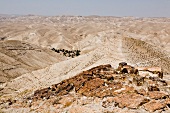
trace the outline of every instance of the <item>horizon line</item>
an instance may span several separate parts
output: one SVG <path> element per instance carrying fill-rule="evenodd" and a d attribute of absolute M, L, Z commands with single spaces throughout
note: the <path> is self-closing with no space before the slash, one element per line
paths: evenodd
<path fill-rule="evenodd" d="M 83 16 L 81 17 L 88 17 L 92 16 L 96 17 L 94 16 L 99 17 L 115 17 L 119 18 L 126 17 L 141 18 L 170 18 L 170 17 L 161 16 L 157 17 L 159 16 L 120 16 L 106 15 L 95 15 L 97 14 L 91 15 L 76 15 L 72 14 L 74 15 L 69 14 L 65 14 L 53 15 L 49 15 L 35 14 L 6 14 L 0 13 L 0 16 L 39 16 L 48 17 L 61 16 L 65 16 L 69 17 L 70 16 L 77 17 L 81 16 L 79 17 Z"/>

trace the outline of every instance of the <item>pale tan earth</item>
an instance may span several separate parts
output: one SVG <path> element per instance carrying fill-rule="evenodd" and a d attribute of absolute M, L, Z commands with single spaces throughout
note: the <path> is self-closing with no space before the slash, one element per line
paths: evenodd
<path fill-rule="evenodd" d="M 57 62 L 62 62 L 60 61 L 67 59 L 62 56 L 56 54 L 50 50 L 33 45 L 23 42 L 16 40 L 7 40 L 5 41 L 1 41 L 0 44 L 0 52 L 1 50 L 0 57 L 0 62 L 1 66 L 0 75 L 0 81 L 1 83 L 9 81 L 23 74 L 31 72 L 39 69 L 44 68 Z"/>
<path fill-rule="evenodd" d="M 111 17 L 89 16 L 85 17 L 79 16 L 56 16 L 50 17 L 29 15 L 27 16 L 11 16 L 1 15 L 0 19 L 0 80 L 1 98 L 13 98 L 23 98 L 28 94 L 32 94 L 35 90 L 45 88 L 55 84 L 59 83 L 63 80 L 73 77 L 82 72 L 93 67 L 104 64 L 110 64 L 115 70 L 119 63 L 124 61 L 133 66 L 161 67 L 164 73 L 164 78 L 167 82 L 169 88 L 170 78 L 169 79 L 170 71 L 170 18 L 146 18 L 124 17 L 120 18 L 118 17 Z M 63 112 L 67 111 L 71 112 L 86 110 L 84 111 L 93 110 L 90 112 L 105 112 L 103 107 L 99 103 L 92 105 L 91 100 L 89 105 L 87 106 L 78 105 L 73 108 L 62 109 L 58 112 Z M 81 55 L 74 58 L 68 58 L 49 49 L 54 48 L 72 50 L 81 50 Z M 30 110 L 35 111 L 29 108 L 11 108 L 9 104 L 3 109 L 4 102 L 0 102 L 2 111 L 5 109 L 5 112 L 30 112 Z M 132 110 L 129 111 L 127 108 L 117 108 L 112 111 L 114 112 L 137 112 Z M 52 111 L 54 112 L 59 108 L 54 107 Z M 47 112 L 44 107 L 41 112 Z M 144 112 L 141 107 L 138 112 Z M 110 112 L 113 108 L 108 108 Z M 79 96 L 76 98 L 84 98 Z M 42 101 L 46 102 L 47 100 Z"/>

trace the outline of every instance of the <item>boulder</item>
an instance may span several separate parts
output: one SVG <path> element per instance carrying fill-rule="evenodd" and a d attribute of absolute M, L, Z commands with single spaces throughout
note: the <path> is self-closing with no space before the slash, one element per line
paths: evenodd
<path fill-rule="evenodd" d="M 149 90 L 148 95 L 151 99 L 160 99 L 164 97 L 168 96 L 168 95 L 162 92 L 158 91 L 150 91 Z"/>
<path fill-rule="evenodd" d="M 124 66 L 128 64 L 125 62 L 121 62 L 120 61 L 119 66 L 123 67 Z"/>
<path fill-rule="evenodd" d="M 150 112 L 155 112 L 153 111 L 159 110 L 165 107 L 167 105 L 163 102 L 165 101 L 157 100 L 151 100 L 151 101 L 145 104 L 144 105 L 145 109 Z"/>
<path fill-rule="evenodd" d="M 144 79 L 146 78 L 139 76 L 137 76 L 133 78 L 133 83 L 137 86 L 142 86 L 144 83 Z"/>
<path fill-rule="evenodd" d="M 94 111 L 88 107 L 82 106 L 76 105 L 78 106 L 72 107 L 70 108 L 68 112 L 71 113 L 94 113 Z"/>
<path fill-rule="evenodd" d="M 102 107 L 106 108 L 115 104 L 114 101 L 114 97 L 106 97 L 102 103 Z"/>
<path fill-rule="evenodd" d="M 91 80 L 86 82 L 83 87 L 78 90 L 78 94 L 79 93 L 83 94 L 87 96 L 91 96 L 93 95 L 89 95 L 92 93 L 90 92 L 98 88 L 99 88 L 99 87 L 104 85 L 104 80 L 103 80 L 99 78 L 95 78 L 97 79 L 93 79 Z"/>
<path fill-rule="evenodd" d="M 147 70 L 151 72 L 162 72 L 162 68 L 160 67 L 148 67 Z"/>
<path fill-rule="evenodd" d="M 143 75 L 143 73 L 144 73 L 150 76 L 154 77 L 158 77 L 162 79 L 163 77 L 163 72 L 161 67 L 136 67 L 134 68 L 139 70 L 139 74 Z"/>
<path fill-rule="evenodd" d="M 147 101 L 144 97 L 144 96 L 134 93 L 125 93 L 127 94 L 122 94 L 118 96 L 114 97 L 114 100 L 117 104 L 118 102 L 119 107 L 124 108 L 124 107 L 133 108 L 131 109 L 135 108 L 135 109 L 142 105 L 143 104 L 147 102 Z"/>
<path fill-rule="evenodd" d="M 68 107 L 69 106 L 75 101 L 74 97 L 68 96 L 64 96 L 60 101 L 59 99 L 59 103 L 63 105 L 63 107 Z"/>
<path fill-rule="evenodd" d="M 147 94 L 146 90 L 142 89 L 138 89 L 140 90 L 137 90 L 137 93 L 141 95 L 146 96 Z"/>
<path fill-rule="evenodd" d="M 148 91 L 160 91 L 160 89 L 156 86 L 149 86 L 148 89 Z"/>

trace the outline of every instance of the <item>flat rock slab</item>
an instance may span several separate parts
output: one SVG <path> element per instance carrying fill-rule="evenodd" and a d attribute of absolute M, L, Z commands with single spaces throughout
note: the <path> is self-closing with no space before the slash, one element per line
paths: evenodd
<path fill-rule="evenodd" d="M 133 93 L 127 94 L 129 93 L 125 94 L 122 94 L 116 97 L 114 97 L 114 101 L 118 103 L 119 105 L 119 107 L 123 108 L 124 107 L 133 108 L 137 108 L 141 105 L 143 105 L 141 104 L 146 102 L 146 98 L 145 100 L 144 96 L 137 94 Z"/>
<path fill-rule="evenodd" d="M 149 93 L 148 91 L 148 96 L 152 99 L 160 99 L 166 96 L 168 96 L 168 95 L 162 92 L 158 91 L 150 91 Z"/>
<path fill-rule="evenodd" d="M 155 112 L 153 111 L 159 110 L 165 107 L 166 105 L 164 101 L 157 100 L 153 100 L 145 104 L 144 105 L 145 109 L 150 112 Z"/>
<path fill-rule="evenodd" d="M 94 113 L 94 110 L 91 109 L 87 107 L 83 106 L 78 106 L 74 107 L 73 106 L 70 110 L 69 108 L 69 113 Z"/>

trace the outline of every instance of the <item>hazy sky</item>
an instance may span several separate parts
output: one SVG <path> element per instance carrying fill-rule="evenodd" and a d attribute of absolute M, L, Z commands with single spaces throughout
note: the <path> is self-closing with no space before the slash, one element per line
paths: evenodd
<path fill-rule="evenodd" d="M 47 15 L 54 15 L 52 16 L 59 15 L 91 15 L 112 16 L 126 16 L 147 17 L 170 17 L 170 0 L 0 0 L 0 14 L 26 14 Z"/>

